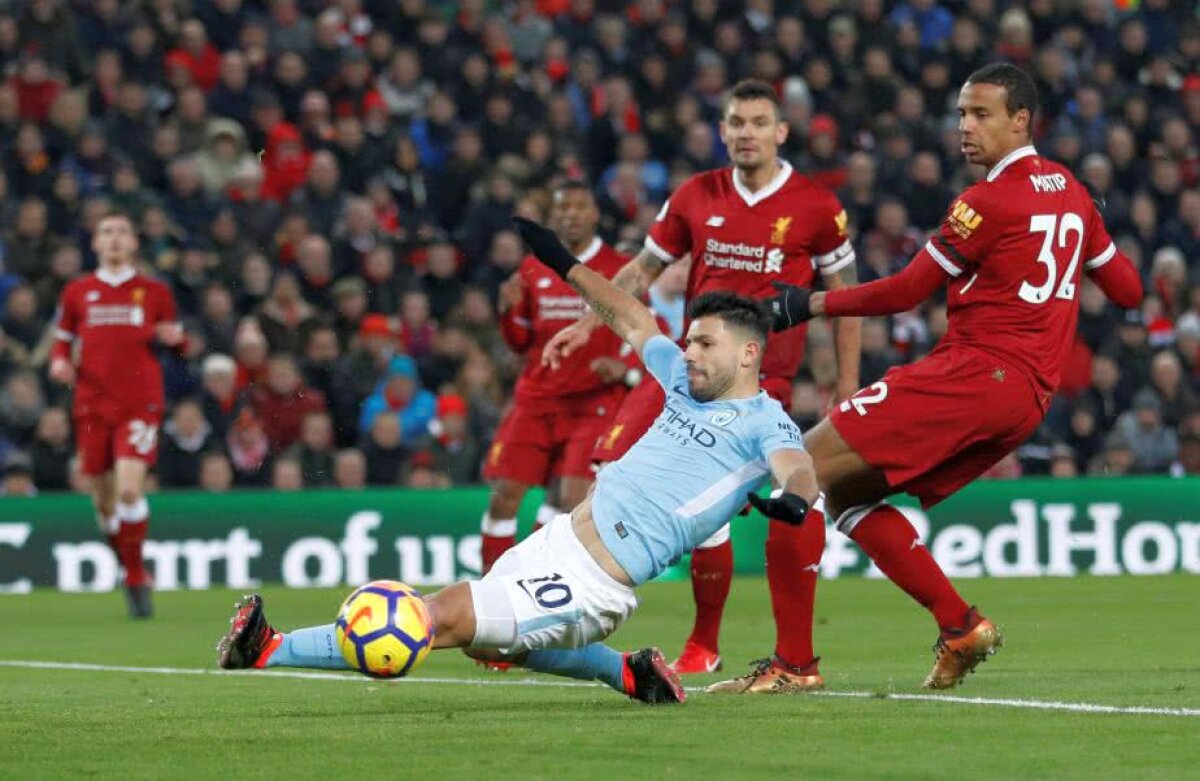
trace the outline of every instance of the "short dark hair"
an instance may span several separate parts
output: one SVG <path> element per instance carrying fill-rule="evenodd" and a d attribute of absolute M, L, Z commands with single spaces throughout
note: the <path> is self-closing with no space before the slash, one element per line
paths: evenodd
<path fill-rule="evenodd" d="M 1030 129 L 1032 133 L 1032 120 L 1038 105 L 1038 94 L 1034 81 L 1024 70 L 1010 63 L 998 62 L 986 65 L 973 72 L 967 79 L 967 84 L 991 84 L 1003 87 L 1006 91 L 1006 109 L 1009 116 L 1014 116 L 1021 108 L 1030 112 Z"/>
<path fill-rule="evenodd" d="M 556 197 L 561 194 L 564 195 L 570 192 L 575 191 L 583 192 L 591 196 L 595 201 L 595 194 L 591 187 L 584 181 L 580 179 L 567 179 L 556 185 L 553 189 L 553 193 Z"/>
<path fill-rule="evenodd" d="M 745 79 L 736 83 L 729 92 L 725 104 L 726 112 L 731 103 L 736 100 L 754 100 L 759 99 L 769 101 L 773 106 L 777 120 L 782 118 L 782 105 L 777 91 L 767 82 L 757 79 Z"/>
<path fill-rule="evenodd" d="M 699 295 L 688 304 L 687 315 L 689 320 L 710 316 L 717 317 L 728 325 L 740 328 L 751 333 L 756 341 L 765 347 L 771 327 L 772 317 L 765 307 L 758 301 L 726 291 L 714 291 Z"/>

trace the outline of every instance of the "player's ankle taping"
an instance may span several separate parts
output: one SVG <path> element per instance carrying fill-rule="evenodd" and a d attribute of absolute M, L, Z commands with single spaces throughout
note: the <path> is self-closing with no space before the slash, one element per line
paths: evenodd
<path fill-rule="evenodd" d="M 515 537 L 517 530 L 517 522 L 515 518 L 511 519 L 492 519 L 489 513 L 485 513 L 482 519 L 481 526 L 481 531 L 485 536 L 494 537 Z"/>
<path fill-rule="evenodd" d="M 144 497 L 133 503 L 118 503 L 116 506 L 116 515 L 119 520 L 124 523 L 132 523 L 146 520 L 149 514 L 148 502 Z"/>

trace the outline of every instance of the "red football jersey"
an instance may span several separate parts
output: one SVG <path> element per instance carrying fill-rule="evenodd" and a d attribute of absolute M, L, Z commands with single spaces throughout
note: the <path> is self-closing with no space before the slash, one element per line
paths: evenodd
<path fill-rule="evenodd" d="M 70 282 L 61 293 L 54 356 L 69 357 L 72 341 L 80 340 L 80 354 L 74 398 L 75 416 L 81 417 L 147 413 L 161 414 L 164 401 L 163 383 L 160 365 L 154 351 L 156 324 L 177 321 L 174 299 L 168 287 L 162 283 L 141 275 L 130 269 L 128 274 L 112 277 L 102 270 Z"/>
<path fill-rule="evenodd" d="M 645 247 L 666 263 L 692 253 L 692 262 L 686 293 L 689 301 L 707 291 L 728 291 L 762 300 L 777 295 L 773 281 L 813 288 L 816 270 L 829 275 L 856 261 L 847 233 L 847 215 L 834 194 L 785 163 L 773 181 L 756 193 L 750 193 L 738 179 L 733 167 L 700 173 L 686 180 L 663 206 L 645 242 Z M 804 329 L 771 334 L 762 368 L 763 377 L 793 379 L 802 361 L 805 342 Z"/>
<path fill-rule="evenodd" d="M 951 276 L 947 301 L 949 326 L 942 345 L 967 345 L 994 354 L 1026 372 L 1046 399 L 1058 388 L 1062 370 L 1074 342 L 1078 311 L 1077 289 L 1083 270 L 1095 270 L 1116 256 L 1116 249 L 1087 190 L 1061 165 L 1039 156 L 1031 145 L 1012 152 L 954 202 L 938 231 L 922 249 Z"/>
<path fill-rule="evenodd" d="M 618 357 L 622 341 L 608 328 L 596 328 L 586 345 L 563 360 L 558 371 L 542 365 L 541 354 L 544 345 L 559 331 L 580 319 L 588 311 L 584 299 L 554 272 L 531 255 L 525 258 L 518 270 L 525 292 L 523 301 L 502 315 L 500 321 L 501 333 L 515 352 L 529 355 L 515 388 L 516 402 L 536 401 L 599 390 L 605 385 L 589 365 L 594 358 L 605 356 Z M 597 237 L 577 259 L 609 280 L 629 261 L 628 257 L 615 251 Z"/>

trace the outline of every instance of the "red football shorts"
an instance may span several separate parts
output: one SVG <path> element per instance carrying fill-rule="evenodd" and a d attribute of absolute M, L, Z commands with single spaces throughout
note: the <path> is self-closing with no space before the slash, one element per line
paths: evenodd
<path fill-rule="evenodd" d="M 665 394 L 659 383 L 652 377 L 648 376 L 628 394 L 613 418 L 611 424 L 596 443 L 590 459 L 598 464 L 614 461 L 621 457 L 647 432 L 662 409 L 665 402 Z M 784 378 L 769 377 L 761 380 L 760 384 L 770 397 L 780 402 L 786 411 L 790 410 L 792 381 Z"/>
<path fill-rule="evenodd" d="M 501 423 L 485 461 L 483 473 L 487 480 L 506 479 L 529 485 L 546 485 L 555 476 L 592 478 L 591 455 L 596 441 L 608 427 L 619 401 L 610 391 L 574 398 L 522 403 L 516 403 Z"/>
<path fill-rule="evenodd" d="M 883 472 L 891 488 L 918 497 L 925 508 L 932 507 L 966 485 L 1023 443 L 1039 427 L 1044 414 L 1029 380 L 1006 363 L 977 350 L 957 347 L 936 351 L 913 364 L 892 368 L 881 381 L 861 390 L 832 413 L 829 420 L 845 441 L 868 463 Z"/>
<path fill-rule="evenodd" d="M 149 469 L 156 463 L 160 416 L 143 413 L 137 417 L 127 416 L 110 419 L 91 416 L 75 420 L 77 449 L 83 474 L 91 476 L 99 476 L 111 470 L 116 460 L 125 458 L 143 461 Z"/>

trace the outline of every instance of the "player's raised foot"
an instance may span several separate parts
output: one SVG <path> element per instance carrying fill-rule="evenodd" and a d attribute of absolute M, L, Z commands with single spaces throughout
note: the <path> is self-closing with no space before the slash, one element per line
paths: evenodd
<path fill-rule="evenodd" d="M 753 661 L 750 673 L 744 676 L 716 683 L 706 688 L 708 693 L 751 694 L 793 694 L 824 689 L 825 683 L 818 669 L 819 657 L 814 658 L 809 664 L 803 667 L 793 667 L 777 657 L 773 656 L 769 658 Z"/>
<path fill-rule="evenodd" d="M 683 703 L 686 699 L 686 694 L 678 677 L 670 668 L 660 650 L 656 648 L 647 648 L 625 655 L 625 691 L 631 698 L 651 704 Z"/>
<path fill-rule="evenodd" d="M 261 596 L 251 593 L 235 604 L 235 612 L 230 621 L 230 630 L 217 644 L 219 667 L 226 669 L 244 669 L 254 667 L 261 667 L 267 656 L 280 644 L 282 637 L 266 620 Z"/>
<path fill-rule="evenodd" d="M 130 617 L 137 619 L 147 619 L 153 617 L 154 613 L 152 594 L 152 588 L 148 583 L 143 585 L 125 586 L 125 596 Z"/>
<path fill-rule="evenodd" d="M 962 629 L 943 630 L 934 646 L 935 665 L 923 684 L 926 689 L 948 689 L 960 684 L 977 665 L 996 653 L 998 648 L 1003 644 L 1003 635 L 993 623 L 981 615 L 975 607 L 971 607 Z"/>
<path fill-rule="evenodd" d="M 670 664 L 672 671 L 679 675 L 701 674 L 715 672 L 721 670 L 723 665 L 721 657 L 715 650 L 711 650 L 689 640 L 676 660 Z"/>

